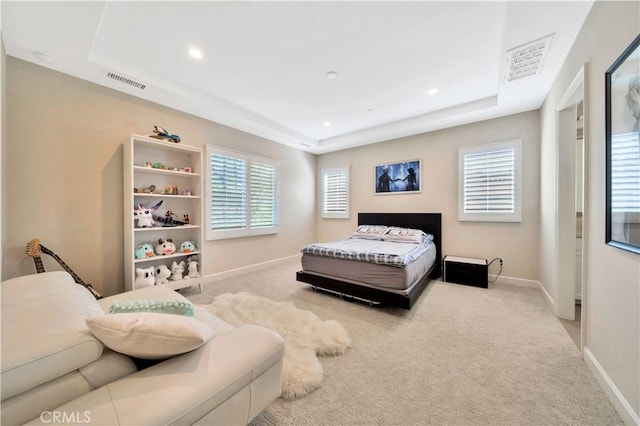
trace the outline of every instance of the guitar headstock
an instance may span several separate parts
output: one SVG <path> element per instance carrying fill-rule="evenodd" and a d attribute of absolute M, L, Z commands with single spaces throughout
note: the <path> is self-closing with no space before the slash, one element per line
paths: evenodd
<path fill-rule="evenodd" d="M 27 245 L 25 253 L 31 257 L 41 257 L 40 240 L 38 239 L 32 239 Z"/>

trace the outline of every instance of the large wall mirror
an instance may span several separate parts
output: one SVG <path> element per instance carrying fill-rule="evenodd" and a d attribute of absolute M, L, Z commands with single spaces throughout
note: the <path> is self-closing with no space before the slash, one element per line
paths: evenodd
<path fill-rule="evenodd" d="M 640 254 L 640 34 L 612 65 L 605 74 L 606 152 L 606 243 L 613 246 Z"/>

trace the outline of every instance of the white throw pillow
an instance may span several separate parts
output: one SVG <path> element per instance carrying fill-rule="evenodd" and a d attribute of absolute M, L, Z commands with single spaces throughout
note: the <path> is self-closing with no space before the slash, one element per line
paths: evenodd
<path fill-rule="evenodd" d="M 427 234 L 423 231 L 418 229 L 407 228 L 393 227 L 389 227 L 387 231 L 382 235 L 382 240 L 385 241 L 401 242 L 410 243 L 420 244 L 426 240 L 433 240 L 433 236 L 431 234 Z"/>
<path fill-rule="evenodd" d="M 86 323 L 92 333 L 108 347 L 113 350 L 134 357 L 144 359 L 162 359 L 194 350 L 204 344 L 214 336 L 213 330 L 205 323 L 196 319 L 179 315 L 144 312 L 137 313 L 123 313 L 109 314 L 87 319 Z"/>
<path fill-rule="evenodd" d="M 377 240 L 381 240 L 381 238 L 384 233 L 388 228 L 387 226 L 383 225 L 359 225 L 354 233 L 349 238 L 355 238 Z"/>

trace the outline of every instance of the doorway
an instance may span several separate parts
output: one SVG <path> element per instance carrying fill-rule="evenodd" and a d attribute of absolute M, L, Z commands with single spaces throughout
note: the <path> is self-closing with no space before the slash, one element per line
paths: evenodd
<path fill-rule="evenodd" d="M 585 328 L 583 319 L 586 311 L 585 283 L 587 279 L 586 272 L 586 264 L 587 254 L 586 250 L 588 213 L 586 208 L 588 167 L 587 157 L 588 153 L 588 139 L 586 118 L 587 104 L 584 81 L 587 66 L 583 66 L 559 103 L 557 110 L 557 151 L 558 157 L 557 168 L 557 238 L 556 243 L 558 258 L 557 270 L 558 286 L 555 303 L 555 313 L 581 352 L 584 345 Z"/>

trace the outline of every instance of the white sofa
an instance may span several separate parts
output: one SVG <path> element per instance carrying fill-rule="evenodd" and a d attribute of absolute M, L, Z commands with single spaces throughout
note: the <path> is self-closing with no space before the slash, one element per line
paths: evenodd
<path fill-rule="evenodd" d="M 1 425 L 28 424 L 164 425 L 169 424 L 247 424 L 279 396 L 284 345 L 280 336 L 270 330 L 256 326 L 233 328 L 207 311 L 195 307 L 193 318 L 208 324 L 215 336 L 195 350 L 163 360 L 140 370 L 130 357 L 110 350 L 90 332 L 85 320 L 105 315 L 112 301 L 144 300 L 187 301 L 184 297 L 166 287 L 154 286 L 102 299 L 98 301 L 83 287 L 75 283 L 69 273 L 56 271 L 10 279 L 1 284 L 2 343 L 1 348 Z"/>

